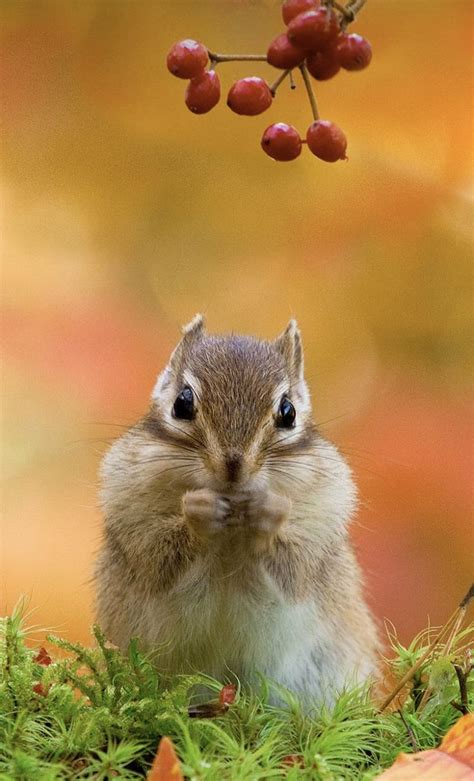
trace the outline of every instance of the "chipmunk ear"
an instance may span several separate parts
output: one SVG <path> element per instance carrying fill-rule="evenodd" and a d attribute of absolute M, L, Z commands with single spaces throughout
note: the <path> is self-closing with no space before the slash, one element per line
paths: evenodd
<path fill-rule="evenodd" d="M 182 327 L 183 338 L 182 341 L 195 339 L 201 337 L 204 331 L 204 327 L 205 323 L 204 317 L 201 313 L 197 313 L 189 323 Z"/>
<path fill-rule="evenodd" d="M 171 355 L 168 364 L 158 378 L 152 393 L 152 399 L 158 397 L 161 392 L 165 390 L 180 371 L 183 365 L 187 353 L 192 347 L 202 336 L 204 332 L 204 316 L 201 314 L 197 314 L 189 323 L 182 327 L 182 338 Z"/>
<path fill-rule="evenodd" d="M 292 383 L 298 383 L 304 380 L 304 364 L 302 342 L 301 335 L 296 320 L 291 319 L 288 324 L 285 330 L 275 339 L 274 344 L 283 357 L 288 368 Z"/>

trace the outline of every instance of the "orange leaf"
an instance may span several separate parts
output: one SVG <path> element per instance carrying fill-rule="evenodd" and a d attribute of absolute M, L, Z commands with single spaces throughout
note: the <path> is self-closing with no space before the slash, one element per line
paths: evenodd
<path fill-rule="evenodd" d="M 474 769 L 474 713 L 468 713 L 460 718 L 444 737 L 439 749 L 451 755 L 455 755 L 457 759 Z"/>
<path fill-rule="evenodd" d="M 219 703 L 223 705 L 229 705 L 234 703 L 236 695 L 237 687 L 235 684 L 226 684 L 221 690 L 219 694 Z"/>
<path fill-rule="evenodd" d="M 418 779 L 429 781 L 474 781 L 474 714 L 466 714 L 446 734 L 439 748 L 408 755 L 403 753 L 399 755 L 392 767 L 377 777 L 377 781 L 418 781 Z"/>
<path fill-rule="evenodd" d="M 163 736 L 160 742 L 150 771 L 147 777 L 147 781 L 184 781 L 184 777 L 181 771 L 180 764 L 172 741 L 169 737 Z"/>

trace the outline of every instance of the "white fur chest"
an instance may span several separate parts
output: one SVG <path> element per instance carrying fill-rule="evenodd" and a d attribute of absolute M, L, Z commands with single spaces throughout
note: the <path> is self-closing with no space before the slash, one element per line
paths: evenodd
<path fill-rule="evenodd" d="M 154 646 L 164 643 L 163 665 L 171 671 L 200 671 L 220 678 L 232 672 L 244 680 L 249 680 L 256 670 L 291 685 L 310 676 L 309 668 L 313 666 L 315 649 L 327 647 L 328 637 L 317 617 L 315 602 L 290 603 L 262 567 L 249 583 L 243 570 L 224 575 L 213 571 L 212 566 L 204 566 L 202 561 L 192 566 L 177 587 L 167 594 L 147 601 L 139 634 Z"/>

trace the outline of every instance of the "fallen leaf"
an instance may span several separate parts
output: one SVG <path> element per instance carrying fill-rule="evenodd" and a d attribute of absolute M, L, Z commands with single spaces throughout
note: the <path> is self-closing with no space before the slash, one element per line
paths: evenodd
<path fill-rule="evenodd" d="M 180 763 L 176 754 L 172 740 L 164 735 L 161 739 L 151 768 L 147 777 L 147 781 L 184 781 L 184 777 L 181 771 Z"/>
<path fill-rule="evenodd" d="M 468 713 L 460 718 L 446 734 L 440 746 L 440 750 L 451 755 L 455 755 L 457 759 L 474 769 L 474 713 Z"/>
<path fill-rule="evenodd" d="M 48 689 L 44 687 L 42 683 L 40 681 L 32 686 L 32 688 L 33 692 L 41 696 L 46 697 L 48 693 Z"/>
<path fill-rule="evenodd" d="M 400 754 L 391 768 L 385 771 L 377 777 L 377 781 L 426 781 L 470 781 L 474 781 L 474 714 L 470 713 L 461 717 L 445 736 L 439 748 L 410 754 Z"/>
<path fill-rule="evenodd" d="M 230 705 L 234 703 L 236 695 L 237 688 L 235 684 L 228 684 L 223 686 L 219 693 L 219 697 L 218 701 L 212 701 L 196 705 L 188 706 L 188 714 L 190 718 L 213 718 L 225 714 L 229 708 Z"/>
<path fill-rule="evenodd" d="M 188 706 L 188 716 L 191 718 L 213 718 L 225 714 L 227 711 L 229 706 L 225 703 L 215 702 L 202 703 L 204 704 Z"/>
<path fill-rule="evenodd" d="M 48 666 L 53 662 L 49 654 L 45 648 L 41 647 L 38 651 L 36 655 L 32 660 L 36 663 L 44 666 Z"/>

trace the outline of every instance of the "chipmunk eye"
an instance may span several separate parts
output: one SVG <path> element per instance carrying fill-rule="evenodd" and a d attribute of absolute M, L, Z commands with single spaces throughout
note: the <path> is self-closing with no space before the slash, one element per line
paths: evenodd
<path fill-rule="evenodd" d="M 276 420 L 276 425 L 281 428 L 290 428 L 294 426 L 296 415 L 296 411 L 294 406 L 290 400 L 286 397 L 283 397 L 281 401 L 278 413 Z"/>
<path fill-rule="evenodd" d="M 177 397 L 173 406 L 173 416 L 180 419 L 191 420 L 195 417 L 194 396 L 192 389 L 186 385 Z"/>

